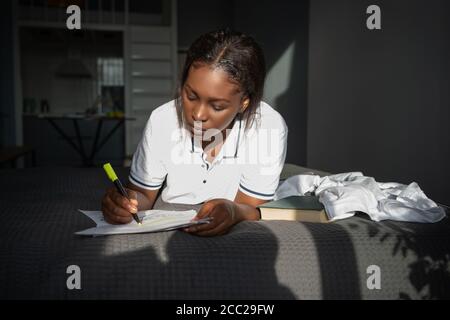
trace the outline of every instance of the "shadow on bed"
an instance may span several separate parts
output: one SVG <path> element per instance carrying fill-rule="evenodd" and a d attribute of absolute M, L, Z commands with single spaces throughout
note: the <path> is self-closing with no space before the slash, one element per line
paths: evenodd
<path fill-rule="evenodd" d="M 447 218 L 436 224 L 426 224 L 389 221 L 377 222 L 371 221 L 365 214 L 359 213 L 355 217 L 329 224 L 304 223 L 314 240 L 315 247 L 320 266 L 322 299 L 450 299 L 450 225 Z M 380 267 L 380 288 L 370 288 L 368 283 L 372 274 L 369 270 L 370 265 Z"/>
<path fill-rule="evenodd" d="M 355 226 L 355 228 L 361 227 L 365 227 L 369 238 L 376 240 L 381 245 L 391 242 L 391 246 L 390 255 L 392 259 L 399 258 L 407 260 L 409 256 L 410 261 L 407 266 L 409 271 L 405 275 L 414 289 L 413 294 L 399 290 L 398 295 L 398 299 L 450 299 L 450 242 L 449 238 L 450 232 L 448 217 L 443 220 L 436 224 L 425 224 L 387 221 L 380 225 L 369 221 L 364 221 L 362 226 Z"/>
<path fill-rule="evenodd" d="M 346 230 L 346 229 L 338 224 L 308 223 L 303 223 L 313 238 L 316 252 L 319 263 L 319 268 L 321 283 L 321 299 L 362 299 L 360 289 L 361 285 L 355 250 L 350 234 Z"/>
<path fill-rule="evenodd" d="M 110 185 L 101 169 L 41 169 L 0 170 L 0 191 L 1 197 L 0 229 L 0 299 L 409 299 L 436 299 L 449 298 L 449 286 L 450 225 L 448 218 L 436 224 L 401 223 L 390 221 L 376 223 L 362 215 L 329 224 L 318 224 L 283 221 L 242 222 L 228 234 L 222 237 L 202 238 L 176 231 L 153 234 L 125 235 L 91 238 L 75 236 L 74 232 L 90 227 L 94 224 L 76 209 L 98 210 L 103 192 Z M 69 276 L 66 271 L 71 264 L 81 268 L 81 290 L 67 290 L 66 283 Z M 366 286 L 369 275 L 366 269 L 372 265 L 380 266 L 381 274 L 381 289 L 370 289 Z M 125 170 L 120 178 L 127 176 Z"/>

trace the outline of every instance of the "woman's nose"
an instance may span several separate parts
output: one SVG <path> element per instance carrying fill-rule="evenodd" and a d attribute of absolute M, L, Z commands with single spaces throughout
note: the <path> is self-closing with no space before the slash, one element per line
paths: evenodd
<path fill-rule="evenodd" d="M 200 106 L 195 107 L 192 113 L 192 117 L 193 121 L 199 121 L 204 122 L 206 121 L 208 117 L 207 112 L 207 108 L 201 104 Z"/>

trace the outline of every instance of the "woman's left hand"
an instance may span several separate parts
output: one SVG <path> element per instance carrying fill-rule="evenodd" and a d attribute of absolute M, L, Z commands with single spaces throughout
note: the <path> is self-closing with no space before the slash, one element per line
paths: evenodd
<path fill-rule="evenodd" d="M 225 199 L 215 199 L 208 201 L 203 204 L 194 220 L 197 220 L 208 217 L 212 219 L 209 223 L 196 225 L 185 228 L 184 231 L 200 236 L 211 236 L 222 235 L 228 232 L 230 228 L 238 222 L 239 222 L 238 211 L 237 205 L 232 201 Z"/>

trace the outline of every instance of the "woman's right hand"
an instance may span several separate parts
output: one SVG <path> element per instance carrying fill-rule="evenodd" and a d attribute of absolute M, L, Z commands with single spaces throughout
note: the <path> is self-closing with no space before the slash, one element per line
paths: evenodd
<path fill-rule="evenodd" d="M 120 194 L 115 187 L 110 187 L 107 191 L 102 200 L 102 210 L 105 221 L 111 224 L 126 224 L 132 221 L 132 217 L 131 213 L 137 213 L 138 209 L 137 193 L 133 190 L 127 189 L 126 190 L 130 198 L 130 200 Z"/>

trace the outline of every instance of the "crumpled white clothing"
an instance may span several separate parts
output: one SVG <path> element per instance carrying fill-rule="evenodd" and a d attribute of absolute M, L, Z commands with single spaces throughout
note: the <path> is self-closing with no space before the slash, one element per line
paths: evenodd
<path fill-rule="evenodd" d="M 445 210 L 426 196 L 417 183 L 414 182 L 408 185 L 393 182 L 387 183 L 377 183 L 374 178 L 365 176 L 360 172 L 350 172 L 322 177 L 315 175 L 299 175 L 290 177 L 279 186 L 275 192 L 274 201 L 294 195 L 304 195 L 308 193 L 313 193 L 319 197 L 319 201 L 323 204 L 331 221 L 339 220 L 353 216 L 358 211 L 368 214 L 373 221 L 389 220 L 429 223 L 438 222 L 446 216 Z"/>

